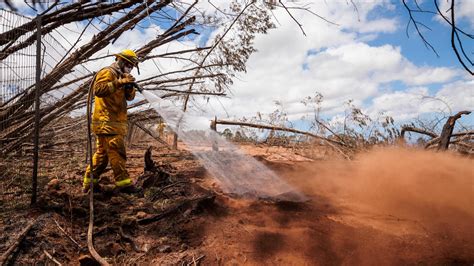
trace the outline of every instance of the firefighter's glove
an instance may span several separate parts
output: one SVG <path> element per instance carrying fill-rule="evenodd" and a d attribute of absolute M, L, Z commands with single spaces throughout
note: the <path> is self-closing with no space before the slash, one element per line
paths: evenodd
<path fill-rule="evenodd" d="M 125 73 L 122 77 L 116 80 L 114 85 L 116 85 L 116 87 L 123 87 L 123 85 L 130 84 L 136 81 L 135 80 L 135 79 L 131 74 Z"/>

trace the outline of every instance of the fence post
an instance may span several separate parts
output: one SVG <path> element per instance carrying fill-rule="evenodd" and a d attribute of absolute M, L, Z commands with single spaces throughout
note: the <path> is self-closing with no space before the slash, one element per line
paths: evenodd
<path fill-rule="evenodd" d="M 212 150 L 215 151 L 219 151 L 219 149 L 217 139 L 217 118 L 216 115 L 214 120 L 211 120 L 210 129 L 215 132 L 216 135 L 213 136 L 212 141 Z"/>
<path fill-rule="evenodd" d="M 38 172 L 39 150 L 40 116 L 40 100 L 41 78 L 41 23 L 42 16 L 37 16 L 36 21 L 37 30 L 36 31 L 36 40 L 37 44 L 36 48 L 36 68 L 35 101 L 35 116 L 34 139 L 33 169 L 32 182 L 32 188 L 31 205 L 35 205 L 37 198 L 37 180 Z"/>

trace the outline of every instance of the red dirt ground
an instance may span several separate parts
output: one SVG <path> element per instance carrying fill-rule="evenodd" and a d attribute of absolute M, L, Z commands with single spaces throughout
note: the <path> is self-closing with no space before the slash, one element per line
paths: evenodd
<path fill-rule="evenodd" d="M 137 199 L 127 197 L 97 198 L 97 217 L 95 245 L 99 252 L 108 256 L 109 261 L 119 264 L 132 263 L 139 265 L 157 264 L 248 265 L 387 265 L 413 264 L 434 265 L 474 265 L 474 169 L 472 160 L 449 153 L 439 153 L 399 148 L 381 148 L 359 155 L 352 161 L 335 159 L 311 160 L 286 148 L 244 145 L 241 149 L 261 160 L 283 178 L 307 195 L 311 200 L 303 203 L 261 201 L 231 197 L 220 192 L 213 178 L 206 175 L 198 161 L 186 152 L 174 152 L 160 148 L 155 149 L 153 160 L 159 165 L 172 165 L 174 173 L 173 182 L 183 182 L 166 193 L 169 198 Z M 87 223 L 87 199 L 79 193 L 82 165 L 76 168 L 77 173 L 58 178 L 60 189 L 47 196 L 44 201 L 50 214 L 24 239 L 15 259 L 16 263 L 49 262 L 42 254 L 42 250 L 49 250 L 55 258 L 67 264 L 78 265 L 80 254 L 87 254 L 87 249 L 79 249 L 59 232 L 52 218 L 56 219 L 84 248 Z M 137 217 L 146 217 L 172 205 L 175 199 L 195 196 L 213 190 L 217 195 L 213 204 L 183 209 L 165 219 L 146 225 L 136 225 Z M 5 251 L 29 218 L 38 214 L 10 211 L 2 214 L 0 231 L 5 242 L 0 244 L 0 254 Z M 131 175 L 137 176 L 143 173 L 143 153 L 148 145 L 140 144 L 130 148 L 128 165 Z M 141 252 L 135 250 L 127 239 L 118 235 L 120 226 L 131 236 Z M 327 158 L 322 151 L 316 158 Z M 55 196 L 60 194 L 65 200 Z"/>
<path fill-rule="evenodd" d="M 472 160 L 454 155 L 396 148 L 377 149 L 359 156 L 352 162 L 339 160 L 304 162 L 299 156 L 292 156 L 297 162 L 291 161 L 291 155 L 286 154 L 284 161 L 270 161 L 266 163 L 283 177 L 311 198 L 311 202 L 300 204 L 287 202 L 275 203 L 235 199 L 221 196 L 217 199 L 223 209 L 206 218 L 202 248 L 207 253 L 205 264 L 292 265 L 385 265 L 418 264 L 436 265 L 459 264 L 471 265 L 474 261 L 474 171 Z"/>

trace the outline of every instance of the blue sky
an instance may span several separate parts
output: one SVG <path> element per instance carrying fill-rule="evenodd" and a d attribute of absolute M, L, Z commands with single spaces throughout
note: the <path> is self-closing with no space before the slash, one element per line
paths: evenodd
<path fill-rule="evenodd" d="M 439 55 L 439 57 L 429 48 L 426 47 L 416 31 L 412 22 L 410 25 L 407 36 L 406 26 L 410 20 L 408 13 L 402 4 L 396 4 L 395 10 L 388 12 L 380 9 L 382 16 L 392 17 L 394 16 L 398 18 L 400 22 L 400 26 L 396 32 L 387 34 L 383 33 L 376 39 L 367 43 L 374 45 L 382 45 L 388 43 L 396 46 L 400 46 L 405 57 L 419 65 L 442 66 L 448 67 L 456 65 L 457 61 L 451 48 L 450 35 L 450 28 L 445 25 L 433 21 L 433 14 L 417 14 L 417 19 L 426 25 L 432 26 L 432 32 L 422 27 L 423 33 L 427 39 L 433 46 Z M 422 7 L 434 11 L 435 7 L 430 0 L 425 3 Z M 464 28 L 469 28 L 468 23 L 465 20 L 460 26 Z M 371 14 L 376 13 L 374 10 Z"/>

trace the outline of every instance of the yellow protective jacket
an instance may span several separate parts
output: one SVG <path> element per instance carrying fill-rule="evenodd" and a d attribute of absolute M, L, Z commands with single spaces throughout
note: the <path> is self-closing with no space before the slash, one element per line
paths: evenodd
<path fill-rule="evenodd" d="M 97 74 L 94 81 L 93 90 L 95 95 L 94 99 L 95 103 L 92 118 L 92 131 L 96 134 L 104 134 L 111 135 L 113 134 L 126 135 L 128 126 L 127 115 L 127 101 L 133 100 L 135 96 L 135 89 L 126 89 L 119 85 L 115 85 L 117 80 L 122 74 L 122 73 L 114 63 L 112 65 L 101 70 Z"/>

